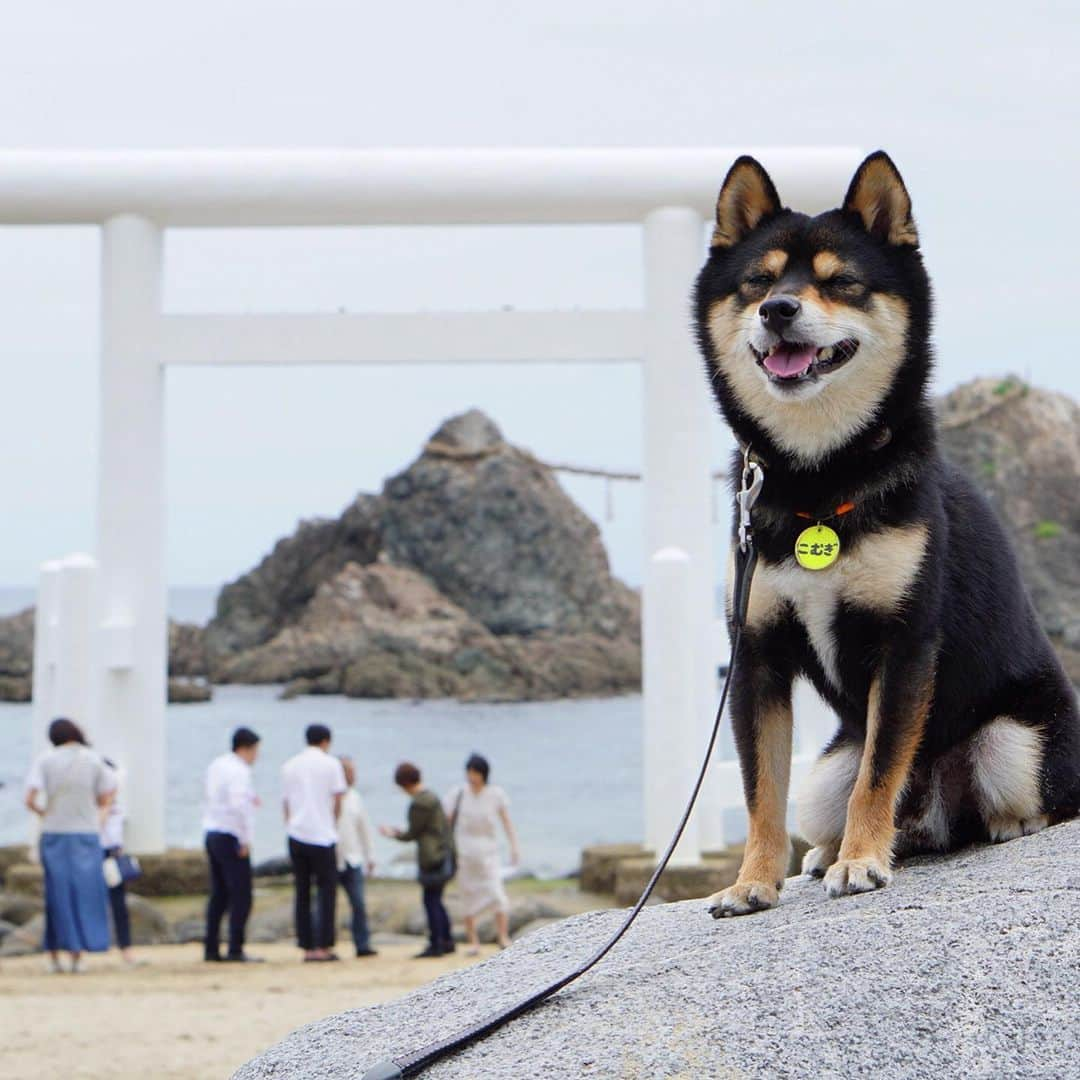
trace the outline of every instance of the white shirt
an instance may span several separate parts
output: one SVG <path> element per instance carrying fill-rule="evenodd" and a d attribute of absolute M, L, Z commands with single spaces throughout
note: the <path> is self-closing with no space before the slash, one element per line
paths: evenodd
<path fill-rule="evenodd" d="M 298 841 L 317 846 L 328 847 L 336 844 L 337 834 L 334 812 L 334 797 L 346 793 L 347 787 L 343 766 L 339 760 L 318 747 L 310 746 L 285 763 L 282 770 L 283 795 L 287 808 L 287 832 L 289 837 Z"/>
<path fill-rule="evenodd" d="M 124 829 L 126 814 L 124 796 L 124 785 L 126 778 L 124 771 L 117 767 L 112 770 L 117 781 L 117 787 L 116 792 L 102 820 L 100 832 L 100 843 L 105 850 L 123 847 Z"/>
<path fill-rule="evenodd" d="M 257 802 L 251 766 L 234 752 L 228 752 L 215 759 L 207 769 L 205 789 L 205 807 L 202 825 L 205 832 L 219 832 L 234 835 L 241 845 L 251 847 L 253 836 L 255 811 Z"/>
<path fill-rule="evenodd" d="M 338 869 L 343 870 L 348 866 L 355 867 L 374 862 L 374 853 L 371 828 L 366 809 L 359 794 L 354 788 L 350 788 L 345 795 L 342 804 L 341 813 L 337 823 L 338 836 L 337 853 Z"/>

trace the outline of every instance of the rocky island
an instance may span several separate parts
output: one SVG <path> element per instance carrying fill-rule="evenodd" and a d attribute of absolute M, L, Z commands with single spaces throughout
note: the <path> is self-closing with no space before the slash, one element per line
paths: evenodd
<path fill-rule="evenodd" d="M 505 440 L 494 422 L 476 410 L 444 422 L 409 468 L 387 480 L 380 495 L 360 495 L 339 518 L 304 522 L 252 571 L 224 588 L 204 638 L 209 673 L 214 682 L 285 682 L 287 693 L 341 693 L 357 697 L 446 697 L 517 700 L 624 693 L 640 686 L 640 603 L 637 594 L 612 576 L 598 528 L 564 492 L 551 470 Z"/>

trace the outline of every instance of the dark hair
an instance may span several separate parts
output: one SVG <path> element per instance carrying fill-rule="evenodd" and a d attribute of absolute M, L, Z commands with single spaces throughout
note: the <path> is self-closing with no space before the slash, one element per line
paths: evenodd
<path fill-rule="evenodd" d="M 251 747 L 256 745 L 260 742 L 260 738 L 255 732 L 248 728 L 244 727 L 239 727 L 234 732 L 232 738 L 232 750 L 235 751 L 239 749 Z"/>
<path fill-rule="evenodd" d="M 313 724 L 308 726 L 305 733 L 306 741 L 309 746 L 317 746 L 323 743 L 331 740 L 332 734 L 330 728 L 322 724 Z"/>
<path fill-rule="evenodd" d="M 420 782 L 421 778 L 420 770 L 413 764 L 409 762 L 402 762 L 396 767 L 394 775 L 394 781 L 398 786 L 405 787 L 411 786 Z"/>
<path fill-rule="evenodd" d="M 485 783 L 489 780 L 490 768 L 489 762 L 481 755 L 477 753 L 472 753 L 466 762 L 465 766 L 466 770 L 475 772 L 482 776 Z"/>
<path fill-rule="evenodd" d="M 48 731 L 48 737 L 53 746 L 60 746 L 70 742 L 76 742 L 83 745 L 87 745 L 87 741 L 80 727 L 68 718 L 56 718 L 50 725 Z"/>

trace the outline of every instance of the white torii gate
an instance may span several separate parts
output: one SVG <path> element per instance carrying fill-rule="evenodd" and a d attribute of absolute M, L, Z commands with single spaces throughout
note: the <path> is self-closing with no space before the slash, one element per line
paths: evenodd
<path fill-rule="evenodd" d="M 60 152 L 14 151 L 0 153 L 0 225 L 100 225 L 102 230 L 102 337 L 97 509 L 97 565 L 81 557 L 44 568 L 35 661 L 35 727 L 41 731 L 56 707 L 82 718 L 128 771 L 129 847 L 146 853 L 164 848 L 166 653 L 164 398 L 166 369 L 174 365 L 643 361 L 645 552 L 649 559 L 644 586 L 645 841 L 658 847 L 671 832 L 689 785 L 715 697 L 713 529 L 710 519 L 710 397 L 690 330 L 689 289 L 705 257 L 705 221 L 711 220 L 719 183 L 740 149 L 592 149 Z M 644 236 L 645 310 L 384 314 L 163 314 L 161 304 L 163 230 L 170 228 L 218 227 L 596 224 L 641 224 Z M 837 204 L 860 156 L 852 149 L 753 149 L 790 203 L 811 212 Z M 716 783 L 707 791 L 678 857 L 695 862 L 700 850 L 723 846 L 722 807 L 731 803 Z"/>

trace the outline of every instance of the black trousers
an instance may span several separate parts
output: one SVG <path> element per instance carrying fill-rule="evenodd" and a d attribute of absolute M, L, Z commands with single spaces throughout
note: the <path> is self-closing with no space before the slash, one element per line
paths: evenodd
<path fill-rule="evenodd" d="M 219 952 L 220 923 L 225 912 L 229 911 L 229 937 L 228 954 L 233 957 L 243 955 L 246 925 L 252 905 L 252 875 L 250 858 L 239 854 L 239 840 L 232 833 L 208 832 L 204 840 L 210 868 L 210 894 L 207 907 L 207 922 L 205 938 L 205 952 L 207 956 L 217 956 Z"/>
<path fill-rule="evenodd" d="M 289 837 L 289 853 L 293 868 L 295 884 L 295 920 L 298 945 L 306 951 L 331 948 L 335 942 L 335 915 L 338 877 L 335 845 L 324 846 L 308 844 Z M 318 917 L 313 921 L 311 906 L 311 886 L 313 878 L 317 886 Z"/>
<path fill-rule="evenodd" d="M 423 901 L 428 923 L 430 944 L 436 948 L 441 948 L 452 944 L 452 935 L 450 919 L 442 900 L 442 894 L 445 887 L 445 883 L 437 885 L 423 886 Z"/>
<path fill-rule="evenodd" d="M 108 889 L 109 902 L 113 918 L 116 944 L 121 950 L 131 947 L 131 939 L 130 922 L 126 899 L 126 884 L 122 881 L 117 885 Z M 121 850 L 118 846 L 104 850 L 104 859 L 118 855 Z"/>

